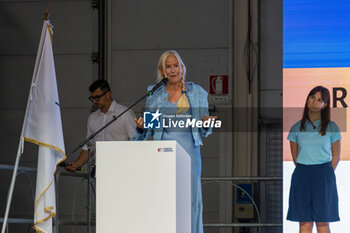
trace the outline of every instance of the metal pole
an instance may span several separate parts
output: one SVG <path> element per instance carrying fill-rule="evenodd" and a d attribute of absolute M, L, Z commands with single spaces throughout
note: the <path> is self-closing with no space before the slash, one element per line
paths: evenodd
<path fill-rule="evenodd" d="M 204 227 L 281 227 L 284 225 L 281 223 L 221 223 L 217 224 L 203 224 Z"/>
<path fill-rule="evenodd" d="M 91 179 L 91 174 L 92 168 L 91 170 L 92 162 L 91 149 L 89 146 L 88 153 L 88 183 L 87 181 L 88 189 L 87 196 L 88 200 L 87 207 L 87 233 L 91 233 Z"/>
<path fill-rule="evenodd" d="M 33 173 L 37 172 L 37 169 L 35 168 L 27 167 L 23 167 L 19 166 L 18 169 L 21 173 L 21 171 L 26 172 L 33 172 Z M 15 166 L 11 165 L 0 164 L 0 170 L 13 170 Z"/>
<path fill-rule="evenodd" d="M 53 219 L 54 221 L 54 233 L 59 233 L 59 215 L 58 211 L 59 212 L 57 207 L 58 207 L 60 202 L 59 197 L 59 182 L 61 175 L 60 173 L 56 173 L 55 176 L 55 183 L 56 187 L 55 185 L 56 199 L 56 214 Z"/>
<path fill-rule="evenodd" d="M 264 177 L 257 177 L 249 176 L 247 177 L 202 177 L 201 180 L 204 181 L 277 181 L 275 180 L 280 181 L 278 180 L 282 181 L 283 177 L 278 176 Z"/>
<path fill-rule="evenodd" d="M 15 164 L 15 166 L 13 172 L 11 183 L 7 199 L 7 202 L 5 214 L 1 233 L 5 233 L 6 228 L 7 224 L 9 211 L 12 199 L 13 192 L 16 179 L 16 176 L 21 155 L 21 147 L 22 149 L 21 143 L 22 145 L 21 139 L 19 143 L 16 159 Z M 23 134 L 23 131 L 22 132 Z"/>

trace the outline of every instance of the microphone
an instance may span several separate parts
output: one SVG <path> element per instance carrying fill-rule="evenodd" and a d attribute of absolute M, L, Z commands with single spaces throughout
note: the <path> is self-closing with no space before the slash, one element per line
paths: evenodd
<path fill-rule="evenodd" d="M 62 162 L 59 164 L 57 165 L 64 168 L 70 166 L 70 164 L 66 162 L 62 161 L 64 162 Z M 80 167 L 75 170 L 79 171 L 84 171 L 84 169 Z"/>
<path fill-rule="evenodd" d="M 168 78 L 163 78 L 160 82 L 153 87 L 152 90 L 151 89 L 148 93 L 148 96 L 153 95 L 153 93 L 159 89 L 163 84 L 166 85 L 168 81 Z"/>

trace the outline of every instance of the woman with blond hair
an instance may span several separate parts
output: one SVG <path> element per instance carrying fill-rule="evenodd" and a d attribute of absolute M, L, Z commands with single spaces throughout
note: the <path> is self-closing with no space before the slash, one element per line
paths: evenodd
<path fill-rule="evenodd" d="M 186 121 L 187 118 L 205 121 L 214 121 L 215 116 L 209 116 L 208 109 L 207 92 L 202 88 L 194 83 L 185 81 L 186 73 L 186 68 L 181 58 L 175 50 L 170 50 L 165 52 L 160 56 L 157 69 L 157 81 L 167 78 L 168 82 L 153 94 L 147 98 L 146 105 L 146 111 L 153 112 L 160 111 L 163 116 L 172 116 L 170 121 Z M 143 118 L 141 117 L 135 120 L 137 124 L 137 129 L 135 133 L 134 140 L 145 140 L 151 137 L 155 140 L 175 140 L 184 148 L 191 158 L 191 217 L 192 233 L 203 233 L 202 213 L 203 209 L 201 187 L 201 163 L 200 148 L 202 141 L 200 134 L 206 137 L 211 133 L 211 128 L 183 127 L 185 128 L 175 127 L 161 127 L 158 129 L 143 129 Z M 154 85 L 148 86 L 148 92 L 152 89 Z"/>

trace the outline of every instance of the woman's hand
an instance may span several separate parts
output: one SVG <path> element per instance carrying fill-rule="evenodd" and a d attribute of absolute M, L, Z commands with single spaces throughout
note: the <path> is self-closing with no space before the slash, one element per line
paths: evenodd
<path fill-rule="evenodd" d="M 140 119 L 134 118 L 134 120 L 136 123 L 138 128 L 143 129 L 143 118 L 142 117 L 138 118 Z"/>
<path fill-rule="evenodd" d="M 210 119 L 216 119 L 219 117 L 217 116 L 203 116 L 201 120 L 203 122 L 204 122 Z"/>
<path fill-rule="evenodd" d="M 294 164 L 296 165 L 296 161 L 298 156 L 298 144 L 294 142 L 290 141 L 290 148 Z"/>
<path fill-rule="evenodd" d="M 340 160 L 341 146 L 341 140 L 339 140 L 331 144 L 332 161 L 331 162 L 333 169 L 335 170 Z"/>

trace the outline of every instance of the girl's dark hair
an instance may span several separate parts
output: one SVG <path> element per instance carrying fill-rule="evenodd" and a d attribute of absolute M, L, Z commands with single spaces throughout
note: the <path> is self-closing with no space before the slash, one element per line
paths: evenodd
<path fill-rule="evenodd" d="M 322 136 L 326 134 L 327 127 L 330 121 L 330 93 L 328 89 L 322 86 L 315 86 L 309 93 L 307 97 L 304 109 L 300 127 L 300 131 L 305 131 L 305 125 L 306 121 L 308 118 L 308 101 L 309 97 L 313 95 L 317 92 L 321 93 L 322 98 L 323 102 L 327 105 L 321 110 L 321 127 L 319 131 Z"/>

